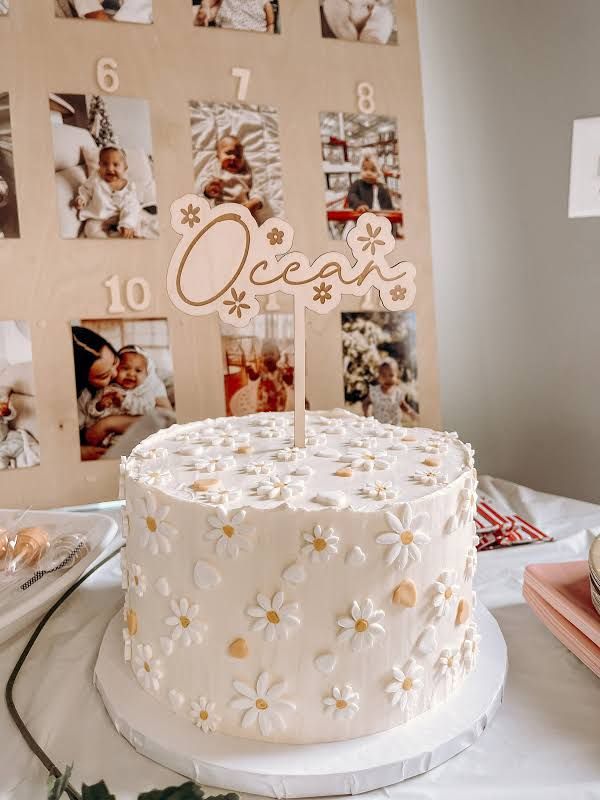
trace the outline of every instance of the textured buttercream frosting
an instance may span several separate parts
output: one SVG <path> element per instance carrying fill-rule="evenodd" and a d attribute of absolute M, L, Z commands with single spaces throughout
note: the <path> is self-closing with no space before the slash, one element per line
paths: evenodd
<path fill-rule="evenodd" d="M 293 743 L 328 741 L 362 736 L 402 724 L 446 699 L 475 665 L 479 637 L 471 618 L 476 551 L 473 518 L 476 483 L 472 449 L 452 433 L 394 427 L 341 411 L 307 414 L 307 447 L 294 448 L 292 414 L 262 414 L 174 426 L 144 440 L 122 464 L 128 534 L 123 566 L 126 591 L 125 653 L 142 688 L 207 733 L 216 730 L 231 735 Z"/>

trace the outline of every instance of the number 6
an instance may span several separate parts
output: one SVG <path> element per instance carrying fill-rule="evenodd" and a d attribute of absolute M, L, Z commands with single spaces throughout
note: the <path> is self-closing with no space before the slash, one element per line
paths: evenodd
<path fill-rule="evenodd" d="M 239 79 L 237 99 L 242 102 L 246 99 L 251 72 L 248 68 L 234 67 L 231 72 L 232 76 Z"/>
<path fill-rule="evenodd" d="M 102 90 L 108 93 L 113 93 L 118 90 L 120 83 L 117 70 L 118 66 L 116 60 L 110 57 L 103 57 L 97 61 L 96 76 L 97 82 Z"/>
<path fill-rule="evenodd" d="M 374 87 L 369 82 L 360 82 L 357 86 L 356 92 L 358 108 L 361 113 L 372 114 L 375 112 L 375 108 Z"/>

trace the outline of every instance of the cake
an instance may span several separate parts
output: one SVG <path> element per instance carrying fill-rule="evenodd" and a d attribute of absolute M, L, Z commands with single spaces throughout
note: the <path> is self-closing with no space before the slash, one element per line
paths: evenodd
<path fill-rule="evenodd" d="M 475 666 L 480 637 L 472 613 L 475 600 L 472 584 L 477 559 L 475 527 L 476 481 L 472 448 L 453 433 L 401 428 L 338 410 L 324 413 L 307 412 L 306 448 L 293 447 L 293 414 L 260 414 L 173 426 L 147 438 L 121 464 L 126 540 L 123 556 L 125 599 L 124 655 L 141 690 L 204 732 L 299 745 L 357 738 L 405 724 L 442 703 L 461 686 Z"/>

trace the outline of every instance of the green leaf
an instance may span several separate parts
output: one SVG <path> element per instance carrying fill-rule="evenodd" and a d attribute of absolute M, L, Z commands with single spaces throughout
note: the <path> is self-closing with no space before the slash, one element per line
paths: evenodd
<path fill-rule="evenodd" d="M 65 769 L 64 773 L 57 777 L 50 775 L 49 774 L 47 782 L 48 794 L 48 800 L 58 800 L 63 794 L 71 776 L 73 765 L 68 765 Z"/>
<path fill-rule="evenodd" d="M 100 782 L 92 786 L 83 785 L 82 790 L 82 800 L 116 800 L 116 797 L 110 793 L 104 781 L 100 781 Z"/>
<path fill-rule="evenodd" d="M 164 789 L 152 791 L 139 795 L 138 800 L 239 800 L 239 796 L 234 793 L 209 797 L 204 797 L 204 791 L 196 784 L 192 782 L 187 782 L 178 787 L 168 787 Z"/>

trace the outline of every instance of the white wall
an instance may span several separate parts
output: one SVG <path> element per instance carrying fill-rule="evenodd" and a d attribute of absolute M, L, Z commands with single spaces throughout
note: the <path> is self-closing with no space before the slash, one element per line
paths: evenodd
<path fill-rule="evenodd" d="M 572 119 L 600 114 L 600 2 L 596 0 L 417 0 L 423 76 L 443 418 L 446 427 L 457 430 L 477 448 L 480 470 L 548 491 L 600 501 L 600 219 L 568 220 L 567 207 Z"/>

